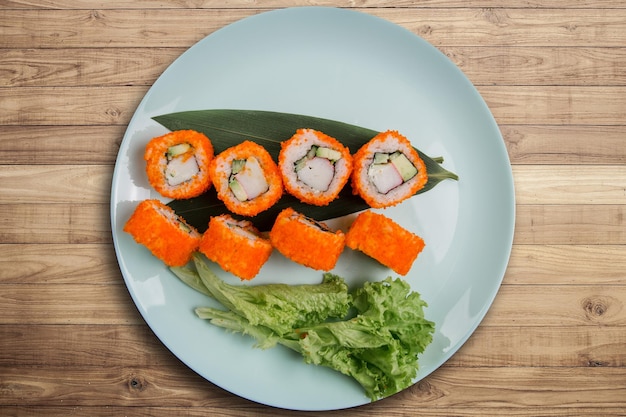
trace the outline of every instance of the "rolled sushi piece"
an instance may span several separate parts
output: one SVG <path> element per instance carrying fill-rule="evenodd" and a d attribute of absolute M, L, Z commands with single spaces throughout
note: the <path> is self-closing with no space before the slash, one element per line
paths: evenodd
<path fill-rule="evenodd" d="M 352 249 L 360 251 L 401 275 L 406 275 L 425 246 L 423 239 L 417 235 L 407 230 L 386 216 L 368 210 L 360 213 L 350 227 L 346 235 L 346 246 Z"/>
<path fill-rule="evenodd" d="M 200 240 L 199 251 L 209 259 L 217 263 L 222 269 L 235 275 L 244 280 L 249 280 L 255 277 L 272 253 L 273 248 L 269 240 L 261 237 L 260 232 L 247 220 L 238 220 L 227 214 L 211 217 L 207 229 Z"/>
<path fill-rule="evenodd" d="M 349 179 L 352 171 L 352 157 L 348 149 L 334 138 L 323 133 L 312 129 L 299 129 L 291 138 L 281 144 L 281 150 L 279 156 L 279 167 L 286 191 L 304 203 L 320 206 L 327 205 L 336 198 Z"/>
<path fill-rule="evenodd" d="M 428 179 L 426 167 L 424 162 L 406 137 L 395 131 L 390 130 L 378 134 L 358 150 L 353 157 L 354 169 L 351 178 L 353 193 L 360 195 L 367 204 L 374 208 L 382 208 L 395 205 L 414 195 L 418 191 L 423 188 Z"/>
<path fill-rule="evenodd" d="M 150 250 L 153 255 L 169 266 L 183 266 L 189 262 L 193 253 L 199 246 L 201 234 L 173 211 L 170 207 L 155 199 L 149 199 L 139 203 L 134 212 L 124 226 L 123 230 L 131 235 L 137 243 L 141 244 Z"/>
<path fill-rule="evenodd" d="M 277 217 L 269 235 L 273 247 L 286 257 L 299 264 L 318 270 L 329 271 L 334 268 L 345 246 L 345 235 L 341 230 L 333 231 L 326 225 L 305 216 L 289 207 L 282 210 Z"/>
<path fill-rule="evenodd" d="M 209 172 L 209 165 L 214 156 L 214 150 L 211 142 L 205 134 L 191 130 L 178 130 L 152 139 L 145 148 L 144 157 L 146 161 L 146 170 L 149 181 L 155 190 L 165 197 L 176 199 L 186 199 L 199 196 L 211 187 L 211 182 Z"/>
<path fill-rule="evenodd" d="M 217 196 L 231 212 L 245 216 L 253 216 L 271 207 L 281 198 L 283 191 L 282 181 L 276 164 L 269 153 L 262 146 L 250 141 L 245 141 L 223 151 L 212 160 L 210 167 L 210 174 L 214 185 L 217 191 Z"/>

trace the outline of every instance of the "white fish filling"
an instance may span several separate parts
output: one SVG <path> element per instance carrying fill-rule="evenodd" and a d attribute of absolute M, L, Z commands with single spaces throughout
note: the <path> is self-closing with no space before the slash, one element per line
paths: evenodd
<path fill-rule="evenodd" d="M 389 163 L 383 164 L 374 164 L 370 165 L 368 172 L 371 181 L 379 193 L 386 194 L 390 191 L 403 183 L 402 177 L 393 164 Z"/>
<path fill-rule="evenodd" d="M 314 157 L 307 160 L 303 165 L 296 173 L 299 180 L 310 187 L 320 191 L 327 191 L 335 175 L 335 168 L 331 161 L 323 157 Z"/>
<path fill-rule="evenodd" d="M 231 190 L 240 201 L 251 200 L 268 191 L 269 189 L 269 185 L 265 177 L 264 172 L 258 160 L 254 157 L 250 157 L 246 159 L 244 167 L 231 178 L 230 183 Z"/>
<path fill-rule="evenodd" d="M 176 186 L 192 179 L 200 172 L 200 170 L 195 155 L 187 158 L 181 157 L 175 157 L 169 161 L 165 170 L 165 175 L 167 182 L 170 186 Z"/>

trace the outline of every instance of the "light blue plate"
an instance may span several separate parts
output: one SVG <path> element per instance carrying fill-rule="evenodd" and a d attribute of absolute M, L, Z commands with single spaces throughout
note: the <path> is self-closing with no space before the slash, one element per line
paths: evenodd
<path fill-rule="evenodd" d="M 397 129 L 411 140 L 415 146 L 431 156 L 444 156 L 444 166 L 460 175 L 460 182 L 448 181 L 383 213 L 424 238 L 427 246 L 405 278 L 428 303 L 426 317 L 436 323 L 435 339 L 420 359 L 421 368 L 416 382 L 434 371 L 456 352 L 472 334 L 488 310 L 500 286 L 508 262 L 514 231 L 514 191 L 510 163 L 500 132 L 486 104 L 462 72 L 434 47 L 405 29 L 369 14 L 333 8 L 293 8 L 262 13 L 235 23 L 213 33 L 185 52 L 163 73 L 143 99 L 132 118 L 119 151 L 112 184 L 111 215 L 113 238 L 120 267 L 132 298 L 151 329 L 178 358 L 209 381 L 237 395 L 267 405 L 296 410 L 326 410 L 346 408 L 370 402 L 356 382 L 332 370 L 304 364 L 298 355 L 280 347 L 264 351 L 254 348 L 251 338 L 230 334 L 195 317 L 193 308 L 214 303 L 181 283 L 163 265 L 121 229 L 140 200 L 159 197 L 148 184 L 142 157 L 145 144 L 153 137 L 167 132 L 150 117 L 176 111 L 219 108 L 270 110 L 323 117 L 378 130 Z M 273 282 L 312 283 L 321 282 L 322 273 L 293 264 L 275 253 L 252 284 Z M 366 280 L 380 280 L 393 273 L 360 254 L 346 249 L 334 272 L 346 278 L 352 287 Z M 229 282 L 240 282 L 214 266 L 214 270 Z M 333 225 L 346 228 L 351 218 L 334 220 Z"/>

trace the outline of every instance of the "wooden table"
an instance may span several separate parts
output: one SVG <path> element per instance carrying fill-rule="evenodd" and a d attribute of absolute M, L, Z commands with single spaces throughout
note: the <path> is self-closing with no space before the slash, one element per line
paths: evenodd
<path fill-rule="evenodd" d="M 295 5 L 329 5 L 351 8 L 385 18 L 415 32 L 440 49 L 467 74 L 488 103 L 503 133 L 513 166 L 517 203 L 516 233 L 510 264 L 495 303 L 477 331 L 454 357 L 432 375 L 399 395 L 357 409 L 331 412 L 327 415 L 391 416 L 510 415 L 522 416 L 624 415 L 626 407 L 626 8 L 621 0 L 588 0 L 583 2 L 503 0 L 355 1 L 164 1 L 1 0 L 0 13 L 0 414 L 26 416 L 81 415 L 88 416 L 152 415 L 219 416 L 300 415 L 243 400 L 207 382 L 185 366 L 157 340 L 138 313 L 122 280 L 113 249 L 109 219 L 110 189 L 114 162 L 125 128 L 141 98 L 162 71 L 192 44 L 231 22 L 271 9 Z"/>

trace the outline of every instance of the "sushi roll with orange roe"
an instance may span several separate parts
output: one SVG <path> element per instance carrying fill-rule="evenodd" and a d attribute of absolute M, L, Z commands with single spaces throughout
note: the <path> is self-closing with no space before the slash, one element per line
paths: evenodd
<path fill-rule="evenodd" d="M 250 141 L 245 141 L 223 151 L 214 158 L 210 165 L 210 174 L 217 192 L 217 196 L 225 205 L 227 209 L 236 214 L 247 216 L 253 216 L 271 207 L 281 198 L 283 191 L 282 181 L 276 164 L 269 153 L 262 146 Z"/>
<path fill-rule="evenodd" d="M 182 266 L 189 262 L 193 253 L 198 247 L 201 236 L 196 229 L 188 224 L 169 207 L 156 199 L 151 199 L 140 202 L 131 216 L 124 226 L 123 230 L 131 235 L 137 243 L 142 244 L 150 250 L 152 254 L 169 266 Z"/>
<path fill-rule="evenodd" d="M 235 275 L 244 280 L 249 280 L 255 277 L 272 253 L 273 248 L 269 240 L 261 237 L 259 232 L 248 220 L 237 220 L 227 214 L 210 218 L 208 229 L 203 233 L 198 250 L 209 259 L 219 264 L 221 268 Z"/>
<path fill-rule="evenodd" d="M 290 139 L 282 143 L 279 158 L 279 167 L 286 191 L 305 203 L 320 206 L 327 205 L 336 198 L 349 179 L 352 169 L 352 157 L 348 149 L 334 138 L 323 133 L 312 129 L 299 129 Z"/>
<path fill-rule="evenodd" d="M 278 215 L 270 232 L 270 240 L 274 248 L 286 257 L 295 262 L 314 269 L 328 271 L 334 268 L 345 246 L 345 234 L 340 230 L 334 232 L 323 223 L 318 222 L 303 215 L 290 208 L 285 208 Z"/>
<path fill-rule="evenodd" d="M 405 229 L 386 216 L 370 211 L 364 211 L 358 215 L 346 234 L 346 244 L 349 248 L 361 251 L 399 274 L 406 275 L 419 254 L 425 246 L 423 239 L 417 235 Z"/>
<path fill-rule="evenodd" d="M 213 147 L 208 137 L 201 133 L 191 130 L 179 130 L 154 138 L 147 144 L 144 155 L 146 162 L 147 175 L 150 183 L 162 196 L 175 199 L 186 199 L 198 196 L 205 192 L 211 185 L 208 167 L 214 155 Z"/>
<path fill-rule="evenodd" d="M 351 179 L 353 193 L 360 195 L 368 205 L 374 208 L 382 208 L 395 205 L 412 196 L 426 185 L 428 178 L 425 164 L 407 138 L 396 131 L 387 131 L 378 134 L 358 150 L 353 157 L 354 167 Z"/>

